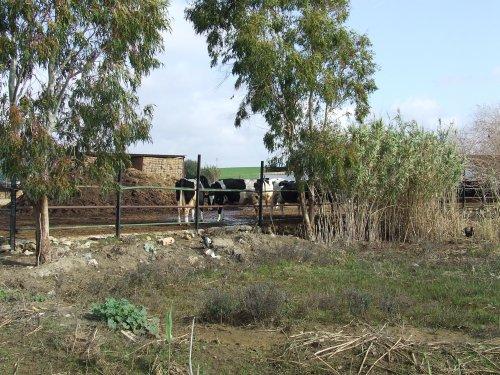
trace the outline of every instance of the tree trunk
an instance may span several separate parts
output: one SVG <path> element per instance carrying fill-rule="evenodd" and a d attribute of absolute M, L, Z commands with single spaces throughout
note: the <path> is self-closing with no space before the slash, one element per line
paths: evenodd
<path fill-rule="evenodd" d="M 307 203 L 306 196 L 305 192 L 300 192 L 299 200 L 300 202 L 302 215 L 303 217 L 305 231 L 306 239 L 311 240 L 311 241 L 315 239 L 313 227 L 313 223 L 311 220 L 310 216 L 310 212 L 307 206 Z"/>
<path fill-rule="evenodd" d="M 49 220 L 48 203 L 48 199 L 46 195 L 43 195 L 34 206 L 35 219 L 36 235 L 36 245 L 37 265 L 43 264 L 51 261 L 51 249 L 49 235 Z"/>

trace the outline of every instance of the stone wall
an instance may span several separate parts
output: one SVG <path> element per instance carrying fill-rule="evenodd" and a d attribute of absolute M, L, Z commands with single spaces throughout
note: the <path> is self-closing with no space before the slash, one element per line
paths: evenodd
<path fill-rule="evenodd" d="M 155 174 L 160 178 L 165 178 L 169 177 L 177 179 L 182 178 L 184 174 L 184 165 L 182 157 L 170 157 L 166 158 L 152 157 L 140 157 L 133 161 L 134 168 L 139 169 L 147 173 Z M 142 162 L 138 161 L 141 160 Z"/>

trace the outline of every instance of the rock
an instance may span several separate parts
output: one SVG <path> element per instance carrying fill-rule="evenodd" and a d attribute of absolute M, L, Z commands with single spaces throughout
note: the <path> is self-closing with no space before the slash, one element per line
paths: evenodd
<path fill-rule="evenodd" d="M 189 256 L 188 258 L 188 262 L 193 266 L 195 266 L 199 264 L 201 260 L 201 258 L 197 256 Z"/>
<path fill-rule="evenodd" d="M 91 247 L 92 243 L 93 242 L 88 241 L 84 243 L 80 246 L 83 249 L 87 249 Z"/>
<path fill-rule="evenodd" d="M 0 251 L 9 251 L 10 249 L 10 244 L 2 244 L 4 245 L 0 245 Z"/>
<path fill-rule="evenodd" d="M 73 245 L 73 242 L 69 240 L 64 240 L 60 241 L 60 243 L 61 245 L 69 247 Z"/>
<path fill-rule="evenodd" d="M 23 253 L 23 255 L 27 256 L 31 256 L 35 254 L 35 252 L 27 250 L 26 249 Z"/>
<path fill-rule="evenodd" d="M 98 263 L 96 259 L 92 259 L 88 260 L 87 264 L 90 266 L 97 268 L 98 267 Z"/>
<path fill-rule="evenodd" d="M 147 236 L 146 239 L 147 241 L 151 241 L 153 239 L 149 236 Z"/>
<path fill-rule="evenodd" d="M 156 248 L 154 244 L 155 243 L 150 242 L 146 242 L 143 247 L 144 251 L 145 251 L 151 254 L 156 254 Z"/>
<path fill-rule="evenodd" d="M 26 251 L 36 251 L 36 243 L 34 242 L 28 242 L 24 244 L 23 249 Z"/>
<path fill-rule="evenodd" d="M 163 246 L 167 246 L 171 245 L 175 243 L 175 239 L 172 237 L 164 237 L 166 238 L 162 238 L 158 239 L 157 243 Z"/>
<path fill-rule="evenodd" d="M 233 247 L 234 245 L 234 243 L 232 239 L 224 238 L 219 238 L 215 237 L 217 238 L 212 238 L 212 241 L 213 247 L 218 248 L 224 248 Z"/>
<path fill-rule="evenodd" d="M 221 257 L 220 255 L 216 255 L 214 251 L 212 249 L 208 249 L 205 251 L 205 255 L 210 256 L 212 258 L 216 259 L 220 259 Z"/>
<path fill-rule="evenodd" d="M 245 261 L 246 257 L 246 253 L 244 250 L 240 249 L 234 249 L 233 254 L 232 254 L 235 259 L 240 262 L 241 262 Z"/>
<path fill-rule="evenodd" d="M 46 294 L 49 296 L 55 296 L 56 293 L 55 290 L 51 290 Z"/>

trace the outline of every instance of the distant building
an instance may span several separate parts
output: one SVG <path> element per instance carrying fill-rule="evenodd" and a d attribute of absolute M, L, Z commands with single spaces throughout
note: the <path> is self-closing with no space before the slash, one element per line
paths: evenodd
<path fill-rule="evenodd" d="M 150 154 L 130 154 L 132 165 L 133 168 L 147 173 L 154 174 L 161 178 L 167 178 L 169 177 L 177 179 L 184 177 L 184 163 L 185 155 L 172 155 Z"/>

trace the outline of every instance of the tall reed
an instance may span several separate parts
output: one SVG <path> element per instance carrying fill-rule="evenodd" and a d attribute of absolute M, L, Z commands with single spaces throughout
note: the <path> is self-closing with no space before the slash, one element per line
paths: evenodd
<path fill-rule="evenodd" d="M 436 240 L 455 239 L 463 235 L 464 227 L 474 224 L 478 229 L 477 234 L 484 239 L 497 239 L 499 234 L 494 225 L 499 223 L 498 208 L 493 207 L 492 215 L 482 217 L 462 211 L 457 205 L 456 193 L 464 168 L 464 161 L 456 145 L 445 130 L 434 132 L 425 130 L 412 121 L 407 123 L 398 116 L 389 125 L 380 120 L 366 124 L 350 126 L 346 129 L 328 128 L 308 132 L 291 156 L 289 165 L 291 170 L 304 181 L 302 189 L 315 192 L 314 203 L 322 203 L 321 209 L 317 210 L 314 222 L 314 232 L 317 239 L 328 242 L 335 240 L 356 241 L 379 241 L 384 240 L 407 241 L 421 239 L 431 239 Z"/>

